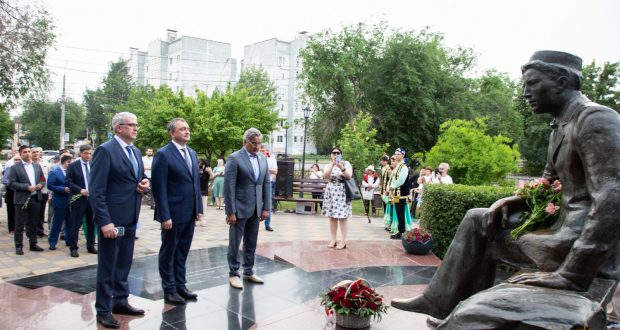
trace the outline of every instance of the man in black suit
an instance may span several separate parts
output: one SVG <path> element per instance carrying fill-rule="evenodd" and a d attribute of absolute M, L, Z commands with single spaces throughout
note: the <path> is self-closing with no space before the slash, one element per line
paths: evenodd
<path fill-rule="evenodd" d="M 149 182 L 145 176 L 140 151 L 131 144 L 136 139 L 139 126 L 135 115 L 128 112 L 120 112 L 113 117 L 112 123 L 115 134 L 114 138 L 98 147 L 92 161 L 90 189 L 90 202 L 93 209 L 95 223 L 99 229 L 98 236 L 98 257 L 96 299 L 97 322 L 107 328 L 120 328 L 120 324 L 110 313 L 129 315 L 143 315 L 145 311 L 131 306 L 128 302 L 129 289 L 127 281 L 132 262 L 136 229 L 139 216 L 142 194 L 149 186 Z"/>
<path fill-rule="evenodd" d="M 32 163 L 31 158 L 31 151 L 29 146 L 24 145 L 19 148 L 19 153 L 22 161 L 14 164 L 10 169 L 9 180 L 9 188 L 14 189 L 15 221 L 15 230 L 14 237 L 16 252 L 17 255 L 23 255 L 23 232 L 25 226 L 30 245 L 30 251 L 40 252 L 44 250 L 37 245 L 37 227 L 42 196 L 41 191 L 45 182 L 40 165 Z"/>
<path fill-rule="evenodd" d="M 181 305 L 186 303 L 184 299 L 193 300 L 197 299 L 197 295 L 189 290 L 186 286 L 186 261 L 192 242 L 196 219 L 200 220 L 203 212 L 197 159 L 196 152 L 187 146 L 190 136 L 190 130 L 186 121 L 182 118 L 176 118 L 168 122 L 167 129 L 172 139 L 170 143 L 158 151 L 153 160 L 152 177 L 152 191 L 156 202 L 157 216 L 156 220 L 160 222 L 162 230 L 161 235 L 162 243 L 159 253 L 159 270 L 162 281 L 165 302 L 170 304 Z"/>
<path fill-rule="evenodd" d="M 66 183 L 73 195 L 81 195 L 78 199 L 73 201 L 70 205 L 70 220 L 68 226 L 68 230 L 69 236 L 66 241 L 70 249 L 70 255 L 73 257 L 78 257 L 78 241 L 79 233 L 82 223 L 82 219 L 86 217 L 86 230 L 87 252 L 94 254 L 98 254 L 95 245 L 95 231 L 93 219 L 93 213 L 89 201 L 90 161 L 92 157 L 92 146 L 88 145 L 81 145 L 79 151 L 80 157 L 67 168 L 66 177 Z"/>

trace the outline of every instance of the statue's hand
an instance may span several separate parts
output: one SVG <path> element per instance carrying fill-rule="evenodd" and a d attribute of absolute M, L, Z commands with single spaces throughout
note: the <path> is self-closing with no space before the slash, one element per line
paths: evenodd
<path fill-rule="evenodd" d="M 536 272 L 532 273 L 524 273 L 513 277 L 508 280 L 509 283 L 529 285 L 558 289 L 570 290 L 579 291 L 585 291 L 585 289 L 575 283 L 564 277 L 557 272 Z"/>
<path fill-rule="evenodd" d="M 483 230 L 482 235 L 490 241 L 494 240 L 497 222 L 500 221 L 502 226 L 506 226 L 508 222 L 508 216 L 509 212 L 508 203 L 505 199 L 501 199 L 492 204 L 483 215 Z"/>

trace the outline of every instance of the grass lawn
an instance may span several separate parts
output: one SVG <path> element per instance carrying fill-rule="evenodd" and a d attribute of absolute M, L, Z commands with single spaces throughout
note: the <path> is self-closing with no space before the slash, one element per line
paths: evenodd
<path fill-rule="evenodd" d="M 364 214 L 364 210 L 363 201 L 361 200 L 354 200 L 352 203 L 352 210 L 354 215 L 359 215 L 363 216 Z M 290 201 L 280 201 L 280 208 L 281 210 L 288 209 L 296 210 L 296 202 Z"/>

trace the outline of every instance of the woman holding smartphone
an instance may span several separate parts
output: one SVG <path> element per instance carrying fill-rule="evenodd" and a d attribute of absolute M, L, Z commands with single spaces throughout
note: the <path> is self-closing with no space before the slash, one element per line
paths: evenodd
<path fill-rule="evenodd" d="M 333 148 L 331 155 L 332 162 L 324 167 L 324 174 L 323 178 L 329 180 L 325 189 L 322 214 L 329 217 L 331 240 L 328 246 L 330 248 L 335 248 L 339 250 L 346 248 L 348 226 L 347 219 L 351 216 L 352 212 L 351 201 L 346 201 L 346 195 L 344 181 L 350 179 L 352 175 L 352 168 L 349 162 L 342 160 L 342 151 L 338 148 Z M 340 226 L 341 238 L 340 242 L 337 242 L 337 232 Z"/>

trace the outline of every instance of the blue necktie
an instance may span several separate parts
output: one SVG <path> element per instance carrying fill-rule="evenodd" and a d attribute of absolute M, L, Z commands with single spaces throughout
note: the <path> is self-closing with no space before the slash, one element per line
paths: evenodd
<path fill-rule="evenodd" d="M 183 149 L 183 156 L 190 172 L 192 175 L 192 166 L 190 157 L 188 153 L 187 148 L 181 148 L 182 151 Z"/>
<path fill-rule="evenodd" d="M 138 173 L 138 169 L 139 169 L 137 161 L 134 153 L 131 146 L 127 146 L 126 148 L 128 152 L 130 162 L 132 163 L 133 168 L 135 177 L 138 178 L 139 178 Z"/>

